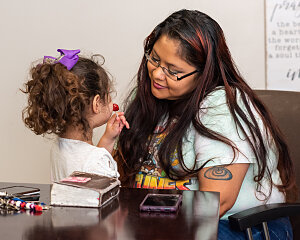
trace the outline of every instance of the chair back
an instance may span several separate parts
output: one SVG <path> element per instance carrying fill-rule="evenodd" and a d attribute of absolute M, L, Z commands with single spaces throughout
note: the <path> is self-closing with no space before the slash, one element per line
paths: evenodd
<path fill-rule="evenodd" d="M 300 92 L 279 91 L 275 90 L 255 90 L 255 92 L 258 96 L 263 102 L 270 111 L 275 120 L 278 124 L 281 130 L 285 137 L 290 150 L 291 157 L 295 168 L 297 185 L 300 186 Z"/>
<path fill-rule="evenodd" d="M 300 192 L 300 92 L 281 91 L 273 90 L 255 90 L 255 92 L 269 110 L 274 118 L 286 139 L 287 143 L 289 147 L 292 160 L 294 165 L 296 176 L 296 182 L 298 186 Z M 300 216 L 290 217 L 293 226 L 294 236 L 299 236 L 299 238 L 293 238 L 296 239 L 300 239 Z"/>

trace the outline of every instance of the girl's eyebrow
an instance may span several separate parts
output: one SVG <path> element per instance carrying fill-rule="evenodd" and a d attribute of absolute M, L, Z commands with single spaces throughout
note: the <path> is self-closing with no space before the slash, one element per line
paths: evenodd
<path fill-rule="evenodd" d="M 168 67 L 173 67 L 179 71 L 185 71 L 183 69 L 171 63 L 165 62 Z M 152 50 L 155 55 L 160 58 L 159 55 L 159 53 L 158 55 L 154 48 Z"/>

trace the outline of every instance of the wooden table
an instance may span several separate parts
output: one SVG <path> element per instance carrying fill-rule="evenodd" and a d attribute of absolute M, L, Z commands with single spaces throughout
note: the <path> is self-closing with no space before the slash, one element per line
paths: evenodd
<path fill-rule="evenodd" d="M 203 240 L 208 239 L 217 239 L 217 233 L 219 217 L 219 193 L 215 192 L 187 191 L 165 190 L 153 190 L 125 188 L 121 188 L 119 196 L 114 200 L 100 209 L 96 208 L 53 207 L 39 215 L 35 215 L 27 211 L 22 213 L 11 215 L 0 215 L 0 240 L 16 240 L 20 239 L 29 240 L 49 240 L 57 239 L 66 240 L 70 239 L 75 240 L 87 240 L 101 239 L 105 240 L 118 239 L 139 239 L 143 240 L 170 239 L 174 240 L 181 239 L 199 239 Z M 183 198 L 182 205 L 176 214 L 143 213 L 139 211 L 139 205 L 148 192 L 155 193 L 183 193 Z M 41 196 L 40 200 L 49 205 L 50 199 L 50 189 L 51 185 L 43 184 L 26 184 L 0 183 L 0 187 L 15 185 L 24 185 L 37 187 L 41 189 Z"/>

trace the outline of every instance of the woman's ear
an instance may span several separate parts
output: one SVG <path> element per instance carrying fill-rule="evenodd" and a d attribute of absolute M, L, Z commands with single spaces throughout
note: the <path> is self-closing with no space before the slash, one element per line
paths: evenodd
<path fill-rule="evenodd" d="M 101 106 L 101 99 L 99 95 L 98 94 L 93 98 L 92 105 L 92 109 L 93 113 L 97 113 L 96 114 L 100 112 Z"/>

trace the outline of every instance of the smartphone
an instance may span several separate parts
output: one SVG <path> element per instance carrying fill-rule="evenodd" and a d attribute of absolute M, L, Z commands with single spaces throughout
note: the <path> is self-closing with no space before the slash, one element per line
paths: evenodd
<path fill-rule="evenodd" d="M 178 209 L 182 201 L 182 195 L 178 194 L 153 194 L 151 193 L 146 195 L 146 196 L 140 205 L 140 211 L 146 211 L 165 212 L 176 212 Z"/>

